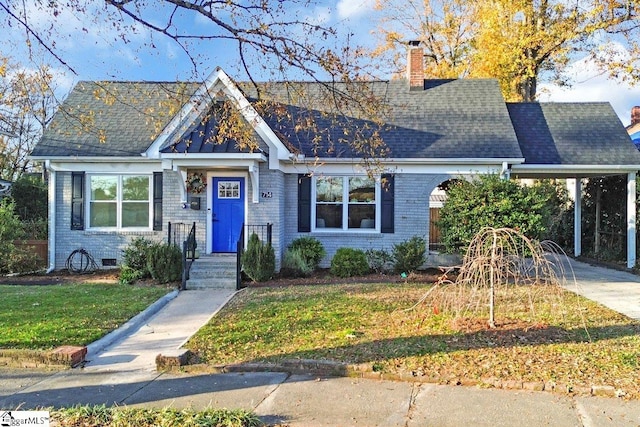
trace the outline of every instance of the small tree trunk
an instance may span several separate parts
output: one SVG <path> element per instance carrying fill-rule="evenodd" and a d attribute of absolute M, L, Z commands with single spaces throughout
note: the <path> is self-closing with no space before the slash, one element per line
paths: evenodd
<path fill-rule="evenodd" d="M 492 252 L 491 256 L 490 267 L 490 284 L 489 307 L 490 312 L 489 315 L 489 321 L 488 323 L 490 328 L 495 328 L 494 308 L 495 300 L 495 274 L 496 276 L 495 268 L 497 260 L 497 236 L 494 230 L 493 237 Z"/>
<path fill-rule="evenodd" d="M 598 186 L 596 195 L 595 232 L 594 241 L 595 239 L 594 247 L 594 251 L 597 256 L 599 256 L 601 243 L 600 228 L 601 230 L 601 205 L 602 187 Z"/>

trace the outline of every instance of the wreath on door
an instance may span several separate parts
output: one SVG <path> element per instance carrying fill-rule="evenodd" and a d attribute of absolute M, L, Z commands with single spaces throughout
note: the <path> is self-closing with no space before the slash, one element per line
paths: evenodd
<path fill-rule="evenodd" d="M 188 175 L 186 181 L 187 189 L 190 193 L 195 194 L 199 194 L 205 191 L 206 187 L 206 182 L 201 173 L 193 173 Z"/>

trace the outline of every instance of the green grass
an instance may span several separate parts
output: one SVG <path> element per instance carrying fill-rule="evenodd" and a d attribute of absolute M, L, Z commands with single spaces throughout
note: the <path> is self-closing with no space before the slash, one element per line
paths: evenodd
<path fill-rule="evenodd" d="M 160 409 L 113 407 L 102 406 L 81 406 L 51 411 L 51 419 L 56 421 L 60 427 L 100 427 L 104 426 L 119 427 L 153 427 L 157 426 L 172 427 L 257 427 L 262 425 L 258 417 L 253 413 L 243 410 L 209 409 L 198 411 L 189 409 L 179 410 L 170 408 Z"/>
<path fill-rule="evenodd" d="M 86 345 L 112 331 L 143 310 L 170 290 L 163 287 L 142 287 L 114 284 L 71 284 L 67 285 L 36 286 L 32 285 L 24 286 L 0 285 L 0 293 L 2 297 L 2 310 L 0 310 L 0 348 L 39 349 L 50 349 L 62 345 Z"/>
<path fill-rule="evenodd" d="M 531 313 L 528 298 L 520 294 L 522 288 L 514 288 L 508 304 L 497 307 L 496 321 L 499 327 L 493 330 L 486 328 L 486 312 L 459 318 L 438 306 L 443 300 L 429 300 L 413 310 L 407 310 L 425 294 L 431 285 L 375 285 L 367 284 L 272 288 L 252 288 L 238 295 L 186 344 L 207 363 L 272 362 L 293 358 L 309 358 L 368 364 L 377 371 L 396 373 L 413 373 L 442 379 L 548 381 L 576 386 L 611 385 L 633 397 L 640 398 L 640 324 L 610 310 L 567 292 L 539 292 L 540 302 L 535 304 L 535 318 Z"/>

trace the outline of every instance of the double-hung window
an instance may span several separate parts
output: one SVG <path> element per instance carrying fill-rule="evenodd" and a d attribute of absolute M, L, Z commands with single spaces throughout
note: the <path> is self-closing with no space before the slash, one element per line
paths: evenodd
<path fill-rule="evenodd" d="M 144 229 L 151 229 L 152 208 L 151 197 L 151 176 L 147 175 L 90 175 L 88 188 L 89 196 L 88 212 L 90 228 Z"/>
<path fill-rule="evenodd" d="M 379 216 L 379 197 L 380 185 L 372 178 L 360 176 L 317 176 L 315 180 L 314 190 L 315 198 L 314 208 L 315 218 L 315 227 L 316 231 L 327 230 L 358 230 L 363 231 L 367 229 L 371 231 L 377 230 L 378 226 L 376 220 Z"/>

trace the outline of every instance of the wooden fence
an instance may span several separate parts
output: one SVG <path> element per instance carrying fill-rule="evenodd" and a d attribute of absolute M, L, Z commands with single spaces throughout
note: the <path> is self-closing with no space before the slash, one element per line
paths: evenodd
<path fill-rule="evenodd" d="M 48 240 L 25 240 L 23 241 L 15 241 L 14 244 L 16 247 L 29 248 L 37 255 L 44 264 L 46 264 L 48 259 Z"/>
<path fill-rule="evenodd" d="M 430 219 L 429 242 L 429 250 L 439 250 L 441 246 L 441 235 L 440 230 L 435 223 L 440 219 L 440 208 L 430 208 Z"/>

